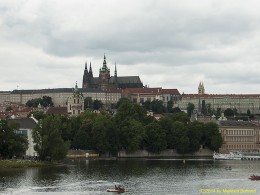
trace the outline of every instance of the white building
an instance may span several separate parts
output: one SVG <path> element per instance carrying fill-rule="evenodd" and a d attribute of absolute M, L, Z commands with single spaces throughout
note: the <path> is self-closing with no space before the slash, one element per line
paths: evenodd
<path fill-rule="evenodd" d="M 26 156 L 28 157 L 32 157 L 37 156 L 37 152 L 34 150 L 34 146 L 35 144 L 33 143 L 32 132 L 33 128 L 35 128 L 38 122 L 35 118 L 23 118 L 21 119 L 10 119 L 10 121 L 13 121 L 19 124 L 20 126 L 18 131 L 17 132 L 17 133 L 22 134 L 26 136 L 27 136 L 28 142 L 28 149 L 26 151 Z"/>

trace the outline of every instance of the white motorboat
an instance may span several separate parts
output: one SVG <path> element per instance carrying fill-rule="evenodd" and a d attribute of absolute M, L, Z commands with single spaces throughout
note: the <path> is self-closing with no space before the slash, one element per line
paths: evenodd
<path fill-rule="evenodd" d="M 214 160 L 241 160 L 243 157 L 244 156 L 240 153 L 231 152 L 228 154 L 223 154 L 214 152 L 213 157 Z"/>

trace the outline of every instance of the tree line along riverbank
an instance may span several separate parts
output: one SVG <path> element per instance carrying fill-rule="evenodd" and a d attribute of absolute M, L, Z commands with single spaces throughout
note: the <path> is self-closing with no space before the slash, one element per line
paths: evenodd
<path fill-rule="evenodd" d="M 79 116 L 74 117 L 47 115 L 42 113 L 38 113 L 34 115 L 39 121 L 32 133 L 33 139 L 35 143 L 35 149 L 37 152 L 40 160 L 59 160 L 65 157 L 69 149 L 94 150 L 101 154 L 109 153 L 112 156 L 117 156 L 118 152 L 122 150 L 129 152 L 134 152 L 138 150 L 145 150 L 152 153 L 159 153 L 166 149 L 174 149 L 181 154 L 193 153 L 200 150 L 201 146 L 217 151 L 221 147 L 222 139 L 217 124 L 213 123 L 190 122 L 189 116 L 183 112 L 165 114 L 159 121 L 153 117 L 147 115 L 147 111 L 140 105 L 132 103 L 125 98 L 118 102 L 116 113 L 107 112 L 95 113 L 90 110 L 87 110 Z M 12 144 L 13 142 L 9 140 L 7 135 L 5 144 L 0 139 L 0 155 L 5 158 L 10 158 L 15 154 L 18 158 L 22 153 L 17 145 L 17 151 L 11 151 L 6 143 Z M 4 125 L 0 125 L 0 134 L 3 133 L 1 136 L 5 136 L 3 128 L 8 128 L 13 130 L 19 128 L 14 125 L 10 128 L 6 123 L 2 121 Z M 24 150 L 26 144 L 23 140 L 22 145 Z"/>

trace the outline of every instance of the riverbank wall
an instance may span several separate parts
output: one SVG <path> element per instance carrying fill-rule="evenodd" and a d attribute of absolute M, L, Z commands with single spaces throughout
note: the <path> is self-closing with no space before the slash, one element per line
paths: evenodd
<path fill-rule="evenodd" d="M 177 153 L 177 151 L 173 149 L 168 149 L 163 151 L 162 151 L 159 153 L 151 153 L 145 150 L 138 150 L 134 152 L 127 152 L 124 150 L 118 152 L 118 157 L 121 158 L 181 158 L 185 157 L 200 158 L 212 158 L 213 156 L 213 151 L 212 151 L 208 149 L 202 149 L 194 153 L 186 154 L 181 154 Z"/>
<path fill-rule="evenodd" d="M 212 151 L 208 149 L 201 149 L 198 151 L 194 153 L 186 154 L 181 154 L 177 153 L 177 151 L 173 149 L 169 149 L 162 151 L 159 153 L 151 153 L 145 150 L 138 150 L 134 152 L 128 152 L 124 150 L 122 150 L 118 153 L 117 157 L 120 158 L 177 158 L 175 159 L 182 158 L 213 158 L 213 151 Z M 69 150 L 67 156 L 69 158 L 109 158 L 112 156 L 107 153 L 99 156 L 98 152 L 91 150 Z"/>

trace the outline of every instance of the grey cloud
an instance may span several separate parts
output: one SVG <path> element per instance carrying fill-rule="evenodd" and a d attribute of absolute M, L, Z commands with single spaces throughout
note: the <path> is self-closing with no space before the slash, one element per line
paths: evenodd
<path fill-rule="evenodd" d="M 92 65 L 97 68 L 95 74 L 102 63 L 103 54 L 106 53 L 109 66 L 113 71 L 115 61 L 121 69 L 120 75 L 127 75 L 130 68 L 132 74 L 139 74 L 144 82 L 156 86 L 180 86 L 187 90 L 191 84 L 193 89 L 197 87 L 196 80 L 205 79 L 212 84 L 219 86 L 221 82 L 230 84 L 234 83 L 244 85 L 259 82 L 257 68 L 250 71 L 243 71 L 235 69 L 238 63 L 242 68 L 247 69 L 249 63 L 257 64 L 259 60 L 259 41 L 257 37 L 260 27 L 260 15 L 256 12 L 250 12 L 253 3 L 249 4 L 241 1 L 232 1 L 228 3 L 224 1 L 209 1 L 196 2 L 192 1 L 128 1 L 124 2 L 110 1 L 105 3 L 101 1 L 90 2 L 78 1 L 74 4 L 70 1 L 66 1 L 62 4 L 50 1 L 39 1 L 31 11 L 29 5 L 25 9 L 21 3 L 15 9 L 12 3 L 8 6 L 0 6 L 1 27 L 0 40 L 2 47 L 12 44 L 27 45 L 41 51 L 44 55 L 57 58 L 53 60 L 34 60 L 32 66 L 42 67 L 39 69 L 47 74 L 50 69 L 57 74 L 62 74 L 61 78 L 70 77 L 71 80 L 81 79 L 85 60 L 90 61 L 90 59 L 94 61 Z M 73 57 L 82 58 L 82 62 L 70 62 Z M 59 60 L 71 59 L 67 64 Z M 32 14 L 33 18 L 23 16 L 27 14 Z M 182 77 L 190 79 L 183 82 Z M 29 57 L 28 56 L 18 56 L 25 59 Z M 30 3 L 35 1 L 24 1 L 24 3 Z M 16 63 L 22 62 L 27 63 L 22 59 Z M 159 77 L 155 82 L 152 78 Z M 35 59 L 39 56 L 29 56 Z M 12 82 L 8 79 L 4 82 Z M 56 82 L 50 79 L 50 83 Z M 14 48 L 15 52 L 18 47 Z M 75 75 L 80 72 L 79 76 Z"/>

